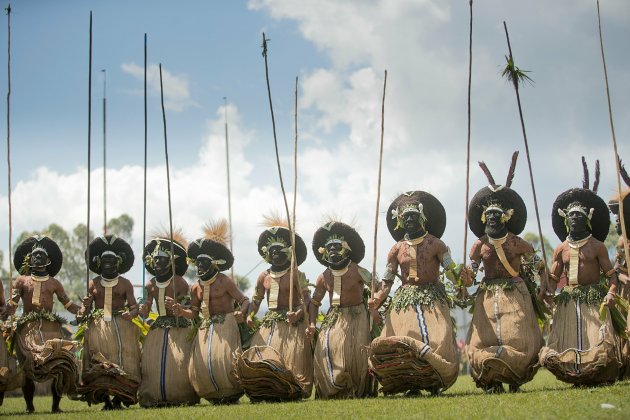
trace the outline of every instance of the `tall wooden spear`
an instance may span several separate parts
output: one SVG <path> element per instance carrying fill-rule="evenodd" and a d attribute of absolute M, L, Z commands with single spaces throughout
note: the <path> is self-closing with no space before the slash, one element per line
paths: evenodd
<path fill-rule="evenodd" d="M 90 270 L 89 266 L 90 256 L 90 212 L 91 182 L 90 184 L 91 176 L 91 102 L 92 80 L 92 11 L 90 11 L 89 28 L 89 66 L 88 89 L 88 134 L 87 139 L 88 143 L 87 152 L 87 215 L 86 238 L 86 259 L 88 263 L 86 265 L 86 285 L 87 295 L 89 295 L 89 284 Z"/>
<path fill-rule="evenodd" d="M 384 72 L 384 77 L 382 101 L 381 114 L 381 133 L 380 140 L 379 161 L 378 168 L 377 189 L 377 193 L 375 213 L 374 241 L 373 248 L 373 256 L 372 275 L 370 293 L 371 300 L 374 298 L 376 277 L 377 245 L 378 229 L 379 213 L 381 189 L 382 169 L 383 148 L 384 140 L 384 117 L 385 101 L 387 77 L 387 69 Z M 370 324 L 372 321 L 370 317 Z"/>
<path fill-rule="evenodd" d="M 615 132 L 614 127 L 612 110 L 610 93 L 607 72 L 604 50 L 601 23 L 599 0 L 597 0 L 597 10 L 598 26 L 600 45 L 601 55 L 603 66 L 606 92 L 610 126 L 611 130 L 617 178 L 617 185 L 619 200 L 619 217 L 624 247 L 625 261 L 630 264 L 630 252 L 627 235 L 627 229 L 624 218 L 624 206 L 622 194 L 620 169 L 621 163 L 619 157 Z"/>
<path fill-rule="evenodd" d="M 229 143 L 228 138 L 228 134 L 227 97 L 223 97 L 224 101 L 225 129 L 225 140 L 226 162 L 227 185 L 228 207 L 228 219 L 230 235 L 229 236 L 229 241 L 230 251 L 233 252 L 233 241 L 232 216 L 231 193 L 230 170 Z M 234 273 L 234 265 L 232 265 L 231 270 L 231 276 L 234 282 L 237 282 Z"/>
<path fill-rule="evenodd" d="M 271 94 L 268 66 L 268 51 L 267 44 L 268 40 L 263 31 L 262 38 L 262 54 L 264 58 L 266 82 L 272 122 L 273 134 L 276 160 L 281 189 L 283 197 L 291 241 L 291 268 L 295 262 L 296 258 L 293 224 L 292 223 L 285 191 L 280 163 L 276 130 L 275 119 Z M 293 277 L 291 274 L 290 282 L 289 312 L 292 312 L 293 307 L 292 303 L 293 283 Z"/>
<path fill-rule="evenodd" d="M 176 271 L 174 249 L 172 214 L 171 198 L 170 177 L 167 134 L 166 117 L 164 103 L 162 69 L 161 62 L 159 65 L 160 82 L 161 104 L 163 120 L 164 140 L 165 160 L 166 164 L 167 186 L 167 195 L 168 199 L 170 243 L 171 251 L 170 261 L 172 269 L 172 275 L 173 297 L 174 301 L 177 302 L 176 285 Z M 176 317 L 176 326 L 179 327 L 179 315 L 177 312 Z"/>
<path fill-rule="evenodd" d="M 472 69 L 472 41 L 473 19 L 473 0 L 469 0 L 470 17 L 469 32 L 469 57 L 468 80 L 467 103 L 467 144 L 466 167 L 466 182 L 464 218 L 465 219 L 463 253 L 463 266 L 466 267 L 467 255 L 468 218 L 469 196 L 469 189 L 470 156 L 471 144 L 471 91 Z M 466 295 L 466 290 L 464 286 L 460 292 L 460 296 L 463 300 Z"/>
<path fill-rule="evenodd" d="M 512 84 L 514 88 L 516 96 L 526 154 L 527 159 L 531 186 L 532 190 L 541 248 L 545 265 L 547 264 L 547 259 L 542 232 L 536 193 L 534 182 L 529 149 L 523 115 L 519 92 L 519 84 L 527 82 L 531 83 L 532 79 L 526 75 L 527 71 L 521 70 L 515 65 L 509 38 L 506 22 L 503 22 L 509 52 L 509 56 L 506 57 L 507 63 L 502 75 L 508 79 Z M 542 276 L 541 281 L 541 292 L 548 292 L 548 286 L 546 276 Z"/>
<path fill-rule="evenodd" d="M 298 78 L 297 75 L 295 79 L 294 121 L 294 188 L 293 192 L 292 225 L 295 228 L 291 230 L 291 243 L 294 248 L 295 241 L 296 206 L 297 196 L 297 184 L 298 172 L 297 163 L 298 129 Z M 292 253 L 292 259 L 290 267 L 290 278 L 292 282 L 295 271 L 297 271 L 297 266 L 295 249 L 293 248 Z M 293 296 L 293 285 L 290 283 L 290 312 L 292 308 Z M 306 308 L 304 308 L 304 315 L 308 317 Z M 301 293 L 300 295 L 300 301 L 301 299 Z"/>
<path fill-rule="evenodd" d="M 102 107 L 103 129 L 103 201 L 103 219 L 104 217 L 103 226 L 103 234 L 107 236 L 107 190 L 106 171 L 107 163 L 106 144 L 106 69 L 102 69 L 101 71 L 103 74 L 103 92 Z"/>
<path fill-rule="evenodd" d="M 140 255 L 144 255 L 144 247 L 146 243 L 146 235 L 147 191 L 147 160 L 148 140 L 147 132 L 148 134 L 147 123 L 147 35 L 145 32 L 144 37 L 144 162 L 143 185 L 143 230 L 142 251 Z M 146 275 L 146 270 L 142 269 L 142 303 L 145 303 L 146 293 L 145 287 Z"/>
<path fill-rule="evenodd" d="M 12 213 L 11 190 L 11 170 L 10 147 L 10 107 L 11 85 L 11 42 L 10 19 L 11 7 L 10 3 L 6 8 L 7 19 L 8 43 L 7 53 L 8 57 L 7 66 L 7 79 L 8 87 L 6 100 L 7 104 L 7 156 L 8 178 L 8 188 L 7 192 L 8 202 L 8 214 L 9 244 L 8 248 L 9 262 L 9 298 L 12 298 L 13 282 L 12 275 L 13 269 L 12 246 Z"/>

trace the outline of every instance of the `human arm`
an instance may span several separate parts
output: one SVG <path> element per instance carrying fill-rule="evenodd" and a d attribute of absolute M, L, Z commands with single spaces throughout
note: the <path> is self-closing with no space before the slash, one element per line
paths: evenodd
<path fill-rule="evenodd" d="M 268 271 L 264 271 L 264 272 L 260 274 L 257 280 L 254 292 L 254 295 L 249 306 L 248 314 L 247 319 L 247 324 L 250 328 L 254 328 L 255 324 L 252 318 L 258 311 L 261 303 L 265 296 L 265 292 L 264 281 Z"/>
<path fill-rule="evenodd" d="M 142 302 L 139 307 L 139 315 L 145 319 L 148 315 L 152 306 L 153 302 L 153 298 L 150 292 L 150 290 L 149 285 L 146 285 L 145 288 L 146 297 L 145 301 Z"/>
<path fill-rule="evenodd" d="M 237 286 L 236 282 L 232 281 L 231 279 L 227 279 L 227 290 L 230 295 L 239 305 L 239 309 L 234 312 L 235 317 L 237 322 L 241 323 L 245 321 L 245 317 L 248 312 L 249 306 L 249 300 L 242 292 Z"/>
<path fill-rule="evenodd" d="M 609 287 L 607 295 L 605 297 L 604 301 L 607 305 L 611 307 L 615 305 L 615 297 L 617 293 L 618 287 L 618 276 L 616 271 L 608 257 L 608 253 L 606 248 L 603 243 L 599 243 L 597 249 L 597 259 L 600 265 L 601 270 L 608 279 L 608 285 Z"/>
<path fill-rule="evenodd" d="M 389 294 L 391 290 L 394 280 L 398 271 L 398 251 L 399 243 L 390 249 L 387 259 L 386 269 L 379 287 L 378 290 L 375 290 L 373 298 L 368 299 L 368 305 L 369 309 L 374 310 L 381 306 Z"/>
<path fill-rule="evenodd" d="M 133 286 L 130 281 L 127 281 L 126 288 L 125 287 L 126 302 L 129 309 L 121 314 L 124 319 L 130 320 L 138 315 L 138 305 L 136 300 L 134 291 Z"/>
<path fill-rule="evenodd" d="M 305 274 L 296 269 L 297 273 L 297 281 L 293 281 L 294 292 L 294 296 L 301 296 L 300 301 L 303 303 L 296 306 L 294 305 L 292 312 L 288 312 L 287 315 L 289 323 L 296 323 L 305 315 L 304 311 L 309 305 L 311 299 L 310 292 L 308 288 L 308 281 L 306 278 Z"/>
<path fill-rule="evenodd" d="M 201 300 L 199 295 L 203 293 L 202 288 L 198 284 L 194 284 L 191 289 L 191 303 L 189 308 L 185 308 L 177 303 L 176 308 L 177 315 L 182 316 L 188 319 L 193 319 L 197 317 L 199 313 L 201 305 Z"/>
<path fill-rule="evenodd" d="M 320 306 L 322 301 L 326 294 L 325 280 L 323 274 L 320 274 L 317 279 L 315 289 L 312 297 L 308 306 L 309 320 L 309 324 L 306 330 L 306 334 L 307 338 L 311 339 L 313 337 L 316 330 L 316 322 Z"/>
<path fill-rule="evenodd" d="M 59 281 L 55 279 L 56 282 L 55 293 L 60 303 L 71 313 L 76 315 L 79 311 L 80 307 L 69 299 L 65 292 L 65 291 L 62 285 Z"/>

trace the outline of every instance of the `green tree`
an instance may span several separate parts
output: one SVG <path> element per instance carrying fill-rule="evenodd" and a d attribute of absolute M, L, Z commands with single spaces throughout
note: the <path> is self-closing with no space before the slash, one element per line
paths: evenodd
<path fill-rule="evenodd" d="M 242 276 L 235 274 L 237 286 L 242 292 L 246 292 L 249 289 L 250 285 L 250 281 L 248 277 Z"/>
<path fill-rule="evenodd" d="M 529 232 L 524 234 L 523 239 L 531 244 L 542 260 L 542 251 L 540 243 L 540 238 L 538 234 L 533 232 Z M 546 263 L 549 268 L 550 266 L 554 250 L 554 248 L 544 235 L 542 237 L 546 255 L 547 259 Z"/>
<path fill-rule="evenodd" d="M 56 278 L 61 281 L 67 294 L 71 300 L 78 303 L 86 293 L 88 275 L 85 260 L 85 253 L 87 246 L 87 228 L 85 224 L 79 224 L 69 233 L 59 225 L 54 223 L 39 231 L 25 231 L 19 235 L 14 244 L 14 249 L 27 238 L 34 235 L 45 235 L 55 240 L 63 253 L 63 262 L 62 267 Z M 108 223 L 111 227 L 108 232 L 116 235 L 130 242 L 134 223 L 132 218 L 125 213 L 119 217 L 110 219 Z M 62 306 L 56 301 L 54 310 L 58 312 L 63 310 Z M 90 231 L 90 241 L 96 236 Z"/>

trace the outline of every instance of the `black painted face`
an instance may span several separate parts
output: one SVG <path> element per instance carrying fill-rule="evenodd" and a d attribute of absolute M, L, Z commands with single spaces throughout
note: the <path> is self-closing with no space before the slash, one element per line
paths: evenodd
<path fill-rule="evenodd" d="M 343 250 L 342 244 L 335 242 L 330 242 L 325 247 L 328 253 L 329 260 L 334 266 L 339 265 L 347 261 L 349 257 L 348 253 Z"/>
<path fill-rule="evenodd" d="M 35 250 L 37 251 L 32 252 L 30 256 L 29 263 L 30 267 L 36 271 L 40 271 L 50 264 L 50 260 L 44 251 L 40 250 Z"/>
<path fill-rule="evenodd" d="M 571 236 L 578 235 L 582 233 L 588 232 L 588 224 L 587 226 L 588 219 L 586 215 L 581 212 L 577 211 L 571 211 L 567 216 L 569 228 L 569 232 Z"/>
<path fill-rule="evenodd" d="M 117 258 L 112 255 L 106 255 L 101 258 L 101 265 L 102 275 L 107 278 L 113 278 L 118 275 Z"/>
<path fill-rule="evenodd" d="M 289 261 L 288 255 L 284 252 L 284 248 L 280 245 L 272 245 L 269 249 L 269 256 L 270 254 L 271 263 L 274 267 L 278 267 L 286 265 Z"/>
<path fill-rule="evenodd" d="M 208 275 L 212 275 L 217 271 L 213 267 L 211 258 L 204 257 L 200 257 L 196 259 L 197 275 L 200 277 L 204 277 Z"/>
<path fill-rule="evenodd" d="M 407 234 L 413 234 L 418 232 L 422 230 L 420 222 L 420 214 L 416 212 L 408 212 L 403 215 L 403 226 Z"/>
<path fill-rule="evenodd" d="M 502 212 L 498 210 L 489 210 L 485 212 L 486 224 L 486 225 L 491 227 L 494 228 L 498 228 L 504 224 L 501 220 L 502 215 L 503 217 L 503 212 Z"/>
<path fill-rule="evenodd" d="M 169 273 L 170 267 L 170 258 L 165 256 L 156 256 L 158 257 L 154 257 L 154 268 L 156 275 L 161 276 L 163 276 Z"/>

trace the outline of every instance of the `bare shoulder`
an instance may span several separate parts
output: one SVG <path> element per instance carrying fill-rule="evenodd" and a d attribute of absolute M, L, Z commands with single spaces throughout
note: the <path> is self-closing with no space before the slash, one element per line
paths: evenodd
<path fill-rule="evenodd" d="M 269 272 L 269 270 L 267 269 L 260 273 L 260 274 L 257 279 L 257 283 L 259 284 L 264 282 L 265 278 L 268 276 Z"/>
<path fill-rule="evenodd" d="M 122 276 L 119 276 L 118 281 L 119 279 L 119 283 L 121 283 L 127 287 L 131 287 L 133 286 L 130 280 Z"/>

